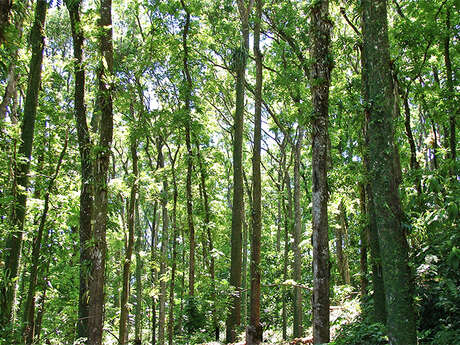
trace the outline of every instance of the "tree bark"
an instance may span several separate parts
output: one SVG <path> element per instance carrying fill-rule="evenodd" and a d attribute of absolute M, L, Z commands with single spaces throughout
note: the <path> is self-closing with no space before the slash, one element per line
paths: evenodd
<path fill-rule="evenodd" d="M 449 121 L 450 131 L 449 135 L 450 147 L 450 157 L 452 161 L 452 165 L 450 170 L 453 176 L 457 176 L 456 165 L 456 147 L 457 143 L 456 136 L 456 119 L 459 115 L 458 104 L 456 109 L 454 86 L 453 78 L 452 73 L 452 64 L 450 56 L 450 33 L 451 29 L 450 16 L 450 8 L 447 8 L 446 13 L 446 31 L 447 33 L 444 39 L 444 58 L 446 71 L 447 85 L 448 96 L 449 114 Z"/>
<path fill-rule="evenodd" d="M 9 17 L 11 9 L 13 4 L 13 0 L 0 0 L 0 45 L 3 44 L 6 39 L 5 34 L 6 29 L 9 24 Z"/>
<path fill-rule="evenodd" d="M 336 231 L 336 238 L 337 258 L 339 270 L 341 278 L 343 284 L 350 284 L 350 275 L 348 262 L 348 258 L 345 251 L 344 244 L 346 248 L 346 238 L 348 231 L 348 223 L 346 217 L 346 213 L 345 208 L 342 200 L 339 205 L 339 213 L 338 220 L 340 227 Z"/>
<path fill-rule="evenodd" d="M 313 104 L 312 135 L 312 207 L 313 271 L 313 336 L 315 344 L 330 342 L 329 308 L 330 304 L 329 297 L 330 271 L 328 237 L 328 221 L 327 208 L 328 196 L 327 173 L 328 147 L 328 115 L 330 75 L 332 67 L 331 57 L 329 52 L 331 23 L 329 17 L 329 0 L 316 1 L 311 9 L 312 45 L 312 50 L 311 54 L 313 62 L 310 76 Z"/>
<path fill-rule="evenodd" d="M 215 340 L 219 342 L 220 335 L 220 331 L 218 322 L 217 307 L 217 296 L 215 274 L 215 258 L 213 253 L 214 249 L 214 244 L 212 231 L 211 226 L 211 219 L 212 215 L 210 207 L 206 184 L 207 171 L 203 162 L 203 158 L 201 155 L 199 145 L 200 144 L 196 143 L 200 173 L 200 179 L 201 187 L 203 194 L 203 199 L 205 215 L 204 223 L 207 235 L 210 257 L 210 263 L 209 267 L 211 282 L 211 290 L 212 288 L 211 296 L 213 304 L 212 309 L 212 316 L 213 324 L 215 335 Z"/>
<path fill-rule="evenodd" d="M 231 299 L 230 312 L 226 322 L 226 341 L 230 343 L 235 342 L 236 338 L 236 328 L 241 324 L 241 277 L 242 255 L 242 233 L 243 211 L 243 189 L 242 154 L 244 114 L 245 84 L 245 76 L 247 56 L 249 48 L 249 29 L 248 18 L 251 6 L 246 7 L 244 0 L 238 0 L 237 4 L 240 14 L 241 23 L 242 45 L 236 50 L 234 59 L 236 76 L 236 93 L 233 142 L 233 190 L 232 213 L 231 248 L 230 284 L 233 288 L 234 292 Z"/>
<path fill-rule="evenodd" d="M 360 203 L 361 221 L 363 225 L 362 225 L 360 233 L 360 292 L 361 300 L 364 301 L 367 294 L 368 280 L 367 276 L 368 272 L 368 260 L 367 256 L 368 250 L 368 241 L 369 231 L 368 222 L 364 220 L 367 219 L 366 198 L 365 189 L 362 183 L 359 184 Z"/>
<path fill-rule="evenodd" d="M 104 305 L 104 284 L 106 253 L 106 232 L 108 217 L 107 209 L 108 201 L 108 169 L 111 151 L 113 132 L 112 86 L 109 82 L 113 72 L 112 20 L 111 15 L 112 0 L 101 0 L 99 25 L 101 33 L 99 39 L 101 59 L 98 73 L 98 108 L 100 112 L 99 140 L 94 167 L 94 224 L 92 236 L 92 245 L 90 249 L 90 261 L 89 298 L 88 345 L 101 345 L 103 333 Z"/>
<path fill-rule="evenodd" d="M 388 33 L 387 10 L 387 0 L 362 0 L 363 14 L 362 30 L 363 36 L 363 74 L 366 106 L 368 107 L 369 122 L 368 129 L 369 171 L 370 189 L 375 216 L 375 225 L 377 229 L 382 265 L 387 316 L 386 323 L 390 344 L 403 345 L 417 344 L 416 333 L 415 314 L 413 308 L 410 282 L 411 276 L 408 264 L 408 247 L 404 230 L 401 225 L 401 206 L 399 197 L 398 184 L 394 163 L 394 155 L 393 102 Z"/>
<path fill-rule="evenodd" d="M 175 283 L 177 251 L 177 238 L 178 234 L 177 229 L 177 204 L 178 192 L 176 175 L 175 164 L 178 152 L 179 152 L 179 147 L 178 147 L 174 158 L 169 150 L 169 157 L 171 162 L 171 166 L 173 187 L 173 198 L 172 221 L 172 228 L 173 232 L 172 237 L 172 254 L 171 273 L 171 277 L 169 299 L 168 341 L 169 345 L 173 345 L 174 325 L 174 309 L 175 305 L 174 301 L 175 291 Z"/>
<path fill-rule="evenodd" d="M 136 218 L 135 214 L 137 189 L 138 169 L 137 141 L 133 136 L 135 135 L 131 133 L 131 143 L 130 147 L 132 160 L 132 169 L 133 177 L 130 194 L 127 218 L 128 238 L 123 266 L 123 271 L 122 292 L 120 310 L 119 335 L 118 339 L 120 345 L 124 345 L 128 341 L 127 324 L 129 313 L 128 304 L 130 292 L 131 263 L 134 244 L 135 230 Z M 131 103 L 131 112 L 133 112 L 133 106 Z"/>
<path fill-rule="evenodd" d="M 192 192 L 193 153 L 191 143 L 191 132 L 192 118 L 191 111 L 192 81 L 189 68 L 188 55 L 188 43 L 187 41 L 189 32 L 191 15 L 183 0 L 181 0 L 182 7 L 186 13 L 185 23 L 183 31 L 183 41 L 182 41 L 184 53 L 183 58 L 183 68 L 185 79 L 185 93 L 184 98 L 185 102 L 184 106 L 184 110 L 186 114 L 185 125 L 186 146 L 187 150 L 187 165 L 186 188 L 187 219 L 189 231 L 190 250 L 189 269 L 189 295 L 194 297 L 195 267 L 195 234 L 193 217 Z"/>
<path fill-rule="evenodd" d="M 256 0 L 256 16 L 254 26 L 254 40 L 253 47 L 256 65 L 255 107 L 254 118 L 254 140 L 252 164 L 253 176 L 253 195 L 252 224 L 251 255 L 251 279 L 250 302 L 250 320 L 246 335 L 246 345 L 257 345 L 262 342 L 263 332 L 262 326 L 260 320 L 260 289 L 261 271 L 260 269 L 261 251 L 262 210 L 261 205 L 261 138 L 262 119 L 261 114 L 262 92 L 263 73 L 262 62 L 262 55 L 260 49 L 260 33 L 261 27 L 263 0 Z"/>
<path fill-rule="evenodd" d="M 295 146 L 294 161 L 294 230 L 293 234 L 294 240 L 293 245 L 294 261 L 293 279 L 296 283 L 294 290 L 294 315 L 293 336 L 300 339 L 303 335 L 303 325 L 302 318 L 303 320 L 302 303 L 302 291 L 298 284 L 302 284 L 302 277 L 301 275 L 302 269 L 300 245 L 302 236 L 302 226 L 301 222 L 302 220 L 300 200 L 300 169 L 301 149 L 304 136 L 304 128 L 299 125 L 297 142 Z"/>
<path fill-rule="evenodd" d="M 84 100 L 85 92 L 85 74 L 83 66 L 83 42 L 84 38 L 80 18 L 80 12 L 81 0 L 77 1 L 72 1 L 66 0 L 66 5 L 69 13 L 73 43 L 75 84 L 74 91 L 75 115 L 81 166 L 81 181 L 79 223 L 80 261 L 79 303 L 78 308 L 77 338 L 88 338 L 88 332 L 89 307 L 88 300 L 89 289 L 88 285 L 89 277 L 89 266 L 90 259 L 89 244 L 92 234 L 92 228 L 91 221 L 93 217 L 93 164 L 91 156 L 91 145 L 90 135 L 86 119 L 86 113 Z"/>
<path fill-rule="evenodd" d="M 160 250 L 160 290 L 159 313 L 159 319 L 158 342 L 159 345 L 165 345 L 165 333 L 166 311 L 165 309 L 166 305 L 166 280 L 165 282 L 168 239 L 169 221 L 167 206 L 168 200 L 168 186 L 167 175 L 164 173 L 163 180 L 162 198 L 161 202 L 162 206 L 162 232 Z M 158 144 L 158 165 L 160 169 L 164 169 L 165 164 L 164 161 L 164 157 L 162 151 L 162 145 L 159 139 Z"/>
<path fill-rule="evenodd" d="M 34 134 L 35 120 L 37 111 L 39 88 L 41 80 L 41 74 L 44 44 L 44 25 L 48 3 L 44 0 L 37 0 L 34 22 L 30 36 L 30 40 L 32 47 L 32 56 L 30 61 L 27 91 L 25 99 L 23 121 L 21 127 L 21 141 L 17 155 L 21 158 L 15 165 L 14 180 L 14 204 L 11 216 L 11 223 L 13 230 L 9 234 L 6 240 L 4 255 L 4 273 L 0 289 L 0 330 L 5 329 L 4 334 L 10 334 L 10 322 L 12 321 L 13 307 L 15 303 L 16 285 L 16 278 L 17 278 L 22 245 L 27 196 L 27 190 L 29 186 L 29 174 Z"/>
<path fill-rule="evenodd" d="M 40 219 L 38 231 L 33 241 L 31 259 L 32 257 L 32 263 L 30 271 L 28 292 L 23 315 L 23 334 L 26 345 L 29 345 L 33 343 L 35 335 L 35 298 L 38 276 L 43 234 L 44 231 L 48 213 L 51 192 L 63 161 L 67 149 L 68 139 L 67 132 L 63 148 L 59 156 L 54 173 L 48 183 L 47 190 L 44 199 L 44 207 Z"/>

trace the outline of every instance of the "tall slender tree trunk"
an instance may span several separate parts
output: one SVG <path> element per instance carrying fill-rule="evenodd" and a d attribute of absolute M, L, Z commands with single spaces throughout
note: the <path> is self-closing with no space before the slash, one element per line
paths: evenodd
<path fill-rule="evenodd" d="M 151 285 L 152 283 L 152 287 L 156 282 L 157 271 L 155 267 L 156 257 L 157 236 L 158 230 L 157 232 L 158 227 L 157 225 L 159 217 L 157 217 L 157 213 L 158 203 L 159 202 L 155 201 L 153 209 L 153 216 L 151 228 L 151 238 L 150 267 Z M 151 344 L 156 345 L 156 319 L 157 321 L 156 312 L 156 296 L 152 295 L 151 300 Z"/>
<path fill-rule="evenodd" d="M 120 345 L 126 344 L 128 340 L 127 324 L 129 313 L 128 303 L 130 294 L 131 266 L 136 224 L 136 197 L 138 188 L 137 186 L 138 170 L 137 141 L 134 137 L 134 134 L 131 134 L 131 143 L 130 147 L 132 160 L 132 171 L 134 179 L 133 179 L 131 187 L 127 218 L 128 238 L 123 266 L 123 273 L 122 290 L 120 310 L 119 335 L 118 339 Z M 133 106 L 131 103 L 131 111 L 133 114 Z"/>
<path fill-rule="evenodd" d="M 400 345 L 411 345 L 417 343 L 416 333 L 415 314 L 413 308 L 411 290 L 411 276 L 408 264 L 408 247 L 404 230 L 401 225 L 401 206 L 399 197 L 398 184 L 394 163 L 393 116 L 393 102 L 388 34 L 387 9 L 387 0 L 362 0 L 363 20 L 362 26 L 363 40 L 363 69 L 364 87 L 369 118 L 368 135 L 369 167 L 372 202 L 375 214 L 375 223 L 377 230 L 382 264 L 387 317 L 386 322 L 389 339 L 391 344 Z"/>
<path fill-rule="evenodd" d="M 190 250 L 189 273 L 189 295 L 194 297 L 195 267 L 195 234 L 193 217 L 192 192 L 193 153 L 191 143 L 191 133 L 192 117 L 191 110 L 192 82 L 188 59 L 188 42 L 187 42 L 190 26 L 190 20 L 191 16 L 189 10 L 183 0 L 181 0 L 181 4 L 184 11 L 186 12 L 185 23 L 183 31 L 183 48 L 184 52 L 183 59 L 183 64 L 185 79 L 185 90 L 184 101 L 185 99 L 184 109 L 187 115 L 185 120 L 187 157 L 186 195 L 187 213 L 187 219 L 189 231 Z"/>
<path fill-rule="evenodd" d="M 284 255 L 283 276 L 284 281 L 287 281 L 289 277 L 289 257 L 290 243 L 289 234 L 293 234 L 293 227 L 294 223 L 293 214 L 293 200 L 290 175 L 287 168 L 284 173 L 285 178 L 285 182 L 287 205 L 284 200 L 285 216 L 285 226 L 284 249 Z M 287 304 L 289 293 L 286 286 L 283 286 L 283 304 L 282 308 L 283 326 L 283 339 L 287 339 L 287 314 L 288 316 Z"/>
<path fill-rule="evenodd" d="M 293 248 L 294 258 L 293 273 L 293 277 L 296 284 L 294 288 L 294 313 L 293 336 L 299 339 L 303 334 L 303 327 L 302 294 L 301 288 L 297 285 L 302 283 L 301 270 L 302 270 L 300 246 L 302 235 L 302 226 L 301 221 L 302 219 L 300 201 L 300 169 L 301 149 L 304 136 L 304 129 L 299 126 L 297 142 L 295 146 L 294 161 L 294 230 L 293 235 L 294 239 Z"/>
<path fill-rule="evenodd" d="M 161 205 L 162 203 L 162 230 L 160 252 L 160 290 L 159 313 L 159 319 L 158 342 L 159 345 L 164 345 L 165 341 L 166 303 L 166 297 L 167 293 L 166 288 L 166 267 L 169 225 L 169 221 L 167 205 L 168 201 L 168 186 L 167 175 L 165 173 L 163 179 L 163 187 Z M 164 169 L 165 164 L 164 161 L 164 157 L 162 151 L 162 145 L 159 139 L 158 144 L 158 165 L 160 169 Z"/>
<path fill-rule="evenodd" d="M 54 172 L 48 183 L 47 190 L 44 199 L 44 207 L 41 214 L 39 226 L 37 234 L 34 239 L 31 257 L 32 259 L 32 263 L 30 271 L 28 292 L 23 315 L 23 334 L 26 345 L 32 344 L 35 336 L 34 332 L 35 330 L 35 299 L 38 276 L 43 234 L 44 231 L 48 213 L 51 192 L 63 161 L 67 148 L 68 140 L 68 136 L 66 135 L 64 146 L 59 156 L 57 164 Z"/>
<path fill-rule="evenodd" d="M 35 120 L 37 111 L 39 88 L 41 80 L 41 75 L 44 44 L 44 25 L 48 3 L 44 0 L 37 0 L 35 11 L 34 23 L 31 31 L 30 38 L 32 49 L 32 56 L 30 61 L 27 91 L 25 99 L 23 119 L 21 127 L 21 141 L 18 152 L 19 160 L 15 166 L 14 179 L 13 184 L 18 187 L 13 188 L 16 192 L 14 196 L 14 205 L 12 209 L 11 220 L 12 230 L 9 234 L 6 240 L 4 255 L 4 271 L 0 288 L 0 330 L 7 334 L 11 334 L 10 323 L 13 317 L 19 264 L 22 246 L 24 222 L 25 217 L 27 196 L 26 192 L 29 185 L 28 173 L 29 174 L 34 134 Z"/>
<path fill-rule="evenodd" d="M 177 239 L 178 235 L 177 226 L 177 204 L 178 192 L 175 165 L 179 148 L 178 148 L 174 157 L 172 157 L 171 151 L 169 154 L 171 165 L 173 188 L 173 198 L 172 221 L 172 252 L 171 275 L 170 287 L 169 300 L 168 341 L 169 345 L 173 345 L 174 327 L 175 288 L 175 284 L 177 251 Z"/>
<path fill-rule="evenodd" d="M 446 11 L 446 34 L 444 40 L 444 57 L 446 72 L 449 110 L 449 121 L 450 131 L 449 135 L 450 147 L 450 157 L 452 161 L 451 173 L 455 176 L 459 173 L 456 170 L 456 157 L 457 153 L 456 147 L 457 143 L 456 134 L 456 120 L 459 116 L 459 106 L 454 102 L 455 98 L 454 85 L 452 73 L 452 64 L 450 56 L 450 33 L 451 29 L 450 14 L 450 8 L 448 7 Z"/>
<path fill-rule="evenodd" d="M 90 259 L 89 300 L 88 345 L 102 345 L 104 313 L 104 292 L 106 249 L 106 232 L 108 217 L 107 209 L 108 201 L 108 171 L 113 134 L 112 85 L 108 83 L 111 79 L 113 67 L 112 24 L 111 12 L 112 0 L 101 0 L 99 25 L 100 29 L 100 36 L 99 40 L 101 59 L 98 74 L 98 105 L 100 112 L 100 119 L 98 151 L 95 158 L 94 171 L 94 224 L 92 236 L 92 244 L 90 250 Z"/>
<path fill-rule="evenodd" d="M 346 238 L 348 231 L 348 223 L 346 217 L 345 205 L 344 207 L 343 202 L 342 200 L 339 205 L 339 209 L 338 222 L 340 225 L 336 230 L 336 240 L 337 258 L 339 271 L 341 278 L 342 284 L 350 284 L 350 274 L 348 262 L 348 258 L 345 251 L 347 240 L 346 242 Z"/>
<path fill-rule="evenodd" d="M 262 217 L 261 198 L 262 194 L 261 187 L 261 136 L 262 118 L 261 114 L 263 71 L 262 62 L 262 54 L 260 50 L 260 36 L 263 0 L 256 0 L 256 15 L 254 27 L 254 40 L 253 47 L 256 65 L 255 107 L 254 118 L 254 142 L 252 162 L 253 178 L 253 189 L 252 229 L 251 250 L 251 279 L 250 302 L 250 320 L 246 335 L 246 345 L 257 345 L 262 342 L 263 332 L 262 326 L 260 320 L 260 291 L 261 269 L 260 269 Z"/>
<path fill-rule="evenodd" d="M 136 267 L 136 271 L 135 275 L 136 279 L 136 296 L 135 319 L 135 332 L 134 345 L 142 345 L 143 313 L 144 309 L 143 302 L 143 288 L 142 281 L 143 265 L 143 261 L 141 256 L 142 246 L 142 230 L 140 222 L 139 213 L 139 207 L 138 202 L 136 199 L 135 213 L 136 223 L 135 221 L 136 241 L 135 245 Z"/>
<path fill-rule="evenodd" d="M 313 336 L 315 344 L 330 342 L 329 308 L 330 304 L 329 296 L 330 272 L 328 236 L 328 222 L 327 207 L 328 197 L 327 174 L 328 146 L 328 116 L 330 73 L 332 66 L 331 56 L 329 52 L 331 23 L 329 17 L 329 0 L 320 0 L 315 2 L 311 9 L 312 45 L 312 57 L 313 63 L 310 74 L 313 104 L 312 135 L 312 205 L 313 269 Z"/>
<path fill-rule="evenodd" d="M 359 185 L 360 205 L 361 220 L 362 224 L 360 234 L 360 296 L 362 301 L 365 301 L 365 297 L 367 296 L 368 278 L 367 279 L 368 269 L 368 231 L 368 224 L 365 220 L 367 216 L 366 202 L 366 198 L 364 185 L 360 183 Z"/>
<path fill-rule="evenodd" d="M 236 341 L 236 328 L 241 324 L 241 278 L 242 256 L 242 232 L 244 195 L 243 190 L 242 153 L 243 137 L 245 86 L 245 76 L 247 56 L 249 48 L 249 29 L 248 18 L 251 6 L 246 6 L 244 0 L 237 1 L 241 22 L 242 43 L 235 53 L 236 89 L 236 104 L 234 120 L 233 149 L 233 190 L 232 213 L 231 248 L 230 284 L 234 290 L 230 307 L 230 312 L 226 322 L 226 341 L 231 343 Z"/>
<path fill-rule="evenodd" d="M 210 263 L 209 267 L 211 282 L 211 296 L 213 304 L 212 309 L 212 316 L 213 324 L 215 335 L 215 340 L 219 342 L 220 332 L 218 321 L 217 308 L 217 296 L 215 274 L 215 258 L 213 253 L 214 249 L 211 219 L 211 212 L 207 190 L 206 183 L 207 172 L 204 164 L 203 163 L 203 158 L 200 151 L 199 143 L 196 143 L 198 157 L 198 161 L 200 170 L 200 179 L 201 187 L 203 194 L 203 201 L 204 205 L 205 217 L 204 222 L 207 235 L 209 251 L 210 255 Z"/>
<path fill-rule="evenodd" d="M 75 84 L 74 93 L 75 115 L 81 166 L 81 182 L 80 199 L 79 222 L 80 258 L 79 297 L 78 309 L 77 338 L 88 338 L 88 332 L 89 306 L 88 299 L 89 289 L 88 285 L 89 279 L 89 267 L 90 257 L 89 244 L 92 234 L 93 204 L 93 165 L 91 155 L 91 144 L 90 135 L 86 119 L 86 115 L 84 99 L 85 87 L 85 75 L 83 65 L 83 42 L 84 38 L 80 18 L 80 12 L 81 0 L 77 1 L 72 1 L 68 0 L 65 2 L 69 13 L 73 43 Z"/>

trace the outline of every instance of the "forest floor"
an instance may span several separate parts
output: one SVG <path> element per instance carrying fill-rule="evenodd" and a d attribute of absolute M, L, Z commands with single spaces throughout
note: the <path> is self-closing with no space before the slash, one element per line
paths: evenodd
<path fill-rule="evenodd" d="M 349 299 L 338 305 L 331 306 L 330 310 L 331 340 L 333 340 L 336 336 L 338 331 L 342 325 L 352 322 L 361 312 L 359 301 L 356 297 L 352 299 Z M 313 344 L 312 339 L 312 329 L 311 327 L 305 330 L 305 336 L 302 338 L 297 338 L 283 341 L 281 333 L 277 330 L 275 331 L 270 329 L 264 330 L 264 340 L 263 344 L 268 345 L 290 345 Z M 240 341 L 229 345 L 245 345 L 246 343 L 244 339 L 244 332 L 240 336 Z M 210 343 L 196 344 L 197 345 L 222 345 L 225 343 L 217 342 L 208 342 Z M 288 334 L 292 334 L 292 330 L 288 330 Z"/>

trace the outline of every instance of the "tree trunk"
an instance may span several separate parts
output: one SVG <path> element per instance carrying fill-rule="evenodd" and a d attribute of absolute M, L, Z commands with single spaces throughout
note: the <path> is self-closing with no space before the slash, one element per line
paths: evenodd
<path fill-rule="evenodd" d="M 153 209 L 153 216 L 151 228 L 151 244 L 150 242 L 151 247 L 150 260 L 151 260 L 150 265 L 151 265 L 150 269 L 151 281 L 152 287 L 156 282 L 156 273 L 157 271 L 155 267 L 156 257 L 157 236 L 158 232 L 157 219 L 158 221 L 157 213 L 158 203 L 159 202 L 155 201 Z M 154 294 L 151 298 L 151 344 L 156 345 L 156 297 Z"/>
<path fill-rule="evenodd" d="M 79 223 L 80 261 L 79 303 L 78 308 L 77 338 L 88 338 L 88 332 L 89 309 L 88 298 L 89 264 L 90 260 L 89 243 L 92 235 L 92 227 L 91 223 L 93 216 L 93 166 L 91 156 L 91 143 L 89 131 L 86 119 L 86 114 L 84 101 L 85 85 L 85 75 L 83 67 L 83 42 L 84 38 L 80 20 L 80 12 L 81 0 L 77 1 L 71 1 L 67 0 L 65 3 L 69 12 L 73 43 L 75 86 L 74 94 L 75 112 L 75 116 L 81 165 L 81 181 Z"/>
<path fill-rule="evenodd" d="M 328 343 L 330 339 L 329 310 L 330 303 L 329 298 L 330 271 L 328 237 L 328 222 L 327 207 L 328 197 L 327 174 L 328 144 L 328 105 L 330 78 L 330 73 L 332 66 L 331 56 L 329 52 L 331 23 L 329 17 L 329 0 L 321 0 L 315 2 L 311 9 L 312 41 L 312 57 L 313 63 L 310 74 L 313 104 L 312 137 L 312 213 L 313 265 L 313 333 L 314 343 Z"/>
<path fill-rule="evenodd" d="M 142 230 L 140 222 L 138 201 L 136 199 L 135 214 L 136 220 L 135 224 L 136 236 L 135 250 L 136 260 L 136 297 L 135 320 L 135 332 L 134 345 L 142 345 L 142 334 L 143 306 L 143 288 L 142 281 L 143 263 L 141 255 L 142 245 Z"/>
<path fill-rule="evenodd" d="M 284 175 L 285 179 L 287 206 L 284 200 L 285 212 L 285 222 L 284 255 L 283 276 L 284 281 L 287 281 L 289 277 L 289 256 L 290 244 L 289 234 L 292 234 L 294 230 L 293 229 L 294 222 L 293 215 L 293 199 L 291 185 L 291 181 L 289 173 L 286 168 Z M 283 286 L 283 308 L 282 312 L 283 318 L 283 339 L 287 339 L 287 316 L 288 312 L 287 307 L 287 302 L 289 298 L 289 293 L 287 287 Z"/>
<path fill-rule="evenodd" d="M 163 187 L 161 205 L 162 203 L 162 230 L 160 252 L 160 290 L 159 313 L 159 320 L 158 341 L 159 345 L 165 345 L 165 330 L 166 312 L 165 308 L 166 306 L 166 272 L 167 250 L 168 242 L 168 234 L 169 222 L 167 206 L 168 200 L 168 186 L 167 175 L 164 173 L 163 180 Z M 158 147 L 158 165 L 160 169 L 164 169 L 164 159 L 162 151 L 162 146 L 159 139 L 157 147 Z"/>
<path fill-rule="evenodd" d="M 369 229 L 368 222 L 364 220 L 367 218 L 366 195 L 364 186 L 360 182 L 359 186 L 360 200 L 360 205 L 361 219 L 362 225 L 360 233 L 360 292 L 361 300 L 364 301 L 367 294 L 368 280 L 367 276 L 368 272 L 368 261 L 367 257 L 368 249 L 368 243 Z"/>
<path fill-rule="evenodd" d="M 401 225 L 401 209 L 394 160 L 393 100 L 391 79 L 386 0 L 363 0 L 363 23 L 362 27 L 363 39 L 363 73 L 365 96 L 365 103 L 368 107 L 369 122 L 368 133 L 369 168 L 372 199 L 375 215 L 375 225 L 377 229 L 382 264 L 387 317 L 386 322 L 389 339 L 391 344 L 400 345 L 411 345 L 417 343 L 416 335 L 415 314 L 413 309 L 410 283 L 411 277 L 408 265 L 408 248 L 404 230 Z"/>
<path fill-rule="evenodd" d="M 249 29 L 248 18 L 250 10 L 245 4 L 243 0 L 238 0 L 237 4 L 239 9 L 241 22 L 242 44 L 235 52 L 236 90 L 233 143 L 233 190 L 232 213 L 231 252 L 230 285 L 235 289 L 230 306 L 230 312 L 226 322 L 226 341 L 230 343 L 235 342 L 236 338 L 236 328 L 241 324 L 241 278 L 242 256 L 242 233 L 243 211 L 243 192 L 242 153 L 243 137 L 245 86 L 244 88 L 247 56 L 249 48 Z"/>
<path fill-rule="evenodd" d="M 260 291 L 261 269 L 260 269 L 262 217 L 261 198 L 261 141 L 262 119 L 261 114 L 262 92 L 263 73 L 262 64 L 262 55 L 260 49 L 260 36 L 263 0 L 256 0 L 256 16 L 254 26 L 254 40 L 253 47 L 256 65 L 255 107 L 254 118 L 254 141 L 252 162 L 253 176 L 253 195 L 252 224 L 251 255 L 251 279 L 250 302 L 250 320 L 246 335 L 246 345 L 257 345 L 262 342 L 263 332 L 262 326 L 260 320 Z"/>
<path fill-rule="evenodd" d="M 112 85 L 108 83 L 113 72 L 113 54 L 112 37 L 111 0 L 101 0 L 99 25 L 100 29 L 100 35 L 99 39 L 101 59 L 98 74 L 98 105 L 100 112 L 100 119 L 98 151 L 95 158 L 94 171 L 94 224 L 92 238 L 92 245 L 90 249 L 90 259 L 91 263 L 89 285 L 89 298 L 91 302 L 89 306 L 88 337 L 88 345 L 102 345 L 104 310 L 104 284 L 106 253 L 106 232 L 108 217 L 107 209 L 108 201 L 108 171 L 113 133 Z"/>
<path fill-rule="evenodd" d="M 350 275 L 348 262 L 348 258 L 345 251 L 347 240 L 346 242 L 346 238 L 348 231 L 348 223 L 346 217 L 346 212 L 342 200 L 339 205 L 339 214 L 338 219 L 340 226 L 336 231 L 336 238 L 337 256 L 339 271 L 341 276 L 342 284 L 350 284 Z"/>
<path fill-rule="evenodd" d="M 138 169 L 137 142 L 132 133 L 131 136 L 131 147 L 132 167 L 133 179 L 131 187 L 128 210 L 127 220 L 128 234 L 128 238 L 124 262 L 123 265 L 123 273 L 122 292 L 120 310 L 119 335 L 119 344 L 123 345 L 128 342 L 127 323 L 129 314 L 128 303 L 130 294 L 131 266 L 134 243 L 136 220 L 136 198 L 138 187 L 137 188 Z M 131 113 L 133 113 L 133 106 L 131 103 Z"/>
<path fill-rule="evenodd" d="M 57 164 L 53 175 L 49 181 L 46 193 L 44 197 L 44 207 L 41 216 L 38 231 L 35 237 L 34 236 L 33 247 L 31 256 L 32 260 L 32 263 L 30 271 L 28 292 L 23 317 L 23 334 L 26 345 L 32 344 L 35 336 L 34 332 L 35 330 L 35 299 L 40 259 L 42 243 L 42 239 L 49 208 L 50 195 L 61 166 L 67 149 L 68 137 L 66 133 L 66 136 L 64 146 L 59 156 Z"/>
<path fill-rule="evenodd" d="M 200 173 L 200 178 L 201 188 L 203 193 L 203 197 L 205 216 L 204 223 L 207 235 L 210 257 L 210 263 L 209 267 L 211 282 L 211 296 L 213 304 L 212 311 L 212 316 L 213 324 L 215 335 L 215 340 L 219 342 L 220 333 L 218 321 L 217 308 L 217 298 L 215 274 L 215 258 L 213 252 L 214 251 L 213 236 L 211 226 L 211 217 L 212 217 L 207 190 L 206 183 L 207 172 L 200 151 L 199 145 L 200 144 L 196 143 Z"/>
<path fill-rule="evenodd" d="M 22 245 L 23 233 L 27 196 L 26 192 L 29 185 L 28 173 L 29 174 L 35 123 L 38 101 L 39 88 L 41 80 L 41 74 L 44 44 L 44 25 L 48 3 L 44 0 L 37 0 L 34 22 L 30 36 L 30 40 L 32 48 L 32 56 L 30 61 L 27 91 L 25 99 L 23 119 L 21 130 L 21 141 L 18 152 L 20 158 L 15 167 L 14 179 L 13 184 L 18 187 L 13 188 L 16 192 L 14 196 L 13 210 L 11 216 L 11 223 L 13 231 L 9 233 L 4 248 L 8 248 L 4 253 L 4 273 L 0 289 L 0 330 L 5 329 L 4 334 L 11 333 L 9 329 L 12 318 L 15 299 L 18 271 Z"/>
<path fill-rule="evenodd" d="M 189 231 L 190 250 L 189 269 L 189 295 L 194 297 L 195 265 L 195 235 L 193 218 L 192 191 L 192 187 L 193 157 L 191 142 L 191 130 L 192 118 L 191 111 L 192 81 L 189 68 L 188 57 L 188 42 L 187 42 L 190 25 L 190 13 L 183 0 L 181 0 L 182 7 L 186 13 L 185 24 L 183 32 L 183 47 L 184 53 L 183 60 L 183 64 L 185 79 L 185 90 L 184 101 L 185 99 L 184 110 L 186 113 L 185 126 L 185 130 L 187 154 L 187 165 L 186 188 L 187 219 Z"/>
<path fill-rule="evenodd" d="M 294 240 L 293 244 L 294 262 L 293 279 L 297 285 L 302 283 L 301 270 L 302 270 L 300 246 L 302 235 L 302 226 L 301 222 L 302 218 L 300 200 L 300 169 L 301 149 L 304 136 L 304 130 L 300 125 L 298 132 L 298 138 L 295 146 L 294 163 L 294 230 L 293 234 Z M 302 307 L 302 292 L 300 286 L 294 286 L 294 316 L 293 335 L 295 338 L 299 338 L 303 336 L 303 324 L 302 320 L 303 316 Z"/>
<path fill-rule="evenodd" d="M 172 221 L 172 228 L 173 232 L 172 237 L 172 258 L 171 277 L 169 299 L 168 341 L 169 345 L 173 345 L 174 325 L 174 309 L 175 305 L 174 301 L 175 291 L 176 259 L 177 259 L 177 235 L 178 237 L 177 228 L 177 204 L 178 192 L 176 175 L 175 164 L 178 152 L 179 152 L 179 146 L 174 157 L 173 158 L 170 151 L 169 155 L 171 163 L 172 178 L 173 184 L 173 198 Z"/>
<path fill-rule="evenodd" d="M 454 85 L 452 73 L 452 65 L 450 55 L 450 33 L 451 29 L 450 16 L 450 8 L 448 7 L 446 11 L 446 35 L 444 39 L 444 57 L 446 72 L 448 97 L 449 115 L 449 119 L 450 131 L 449 135 L 450 143 L 450 157 L 452 161 L 451 164 L 452 165 L 450 170 L 452 175 L 455 176 L 457 175 L 456 166 L 456 147 L 457 143 L 456 136 L 456 119 L 459 115 L 458 110 L 459 109 L 455 102 L 455 98 Z"/>
<path fill-rule="evenodd" d="M 2 45 L 6 40 L 5 33 L 6 29 L 9 24 L 9 17 L 11 9 L 13 4 L 13 0 L 0 0 L 0 45 Z"/>

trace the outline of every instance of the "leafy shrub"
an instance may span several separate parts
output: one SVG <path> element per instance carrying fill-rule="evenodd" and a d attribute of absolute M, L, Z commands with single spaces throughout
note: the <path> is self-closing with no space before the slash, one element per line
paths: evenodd
<path fill-rule="evenodd" d="M 388 338 L 386 337 L 385 326 L 380 323 L 374 323 L 366 318 L 359 318 L 352 323 L 343 325 L 337 333 L 336 339 L 331 344 L 338 345 L 384 345 L 388 344 Z"/>

